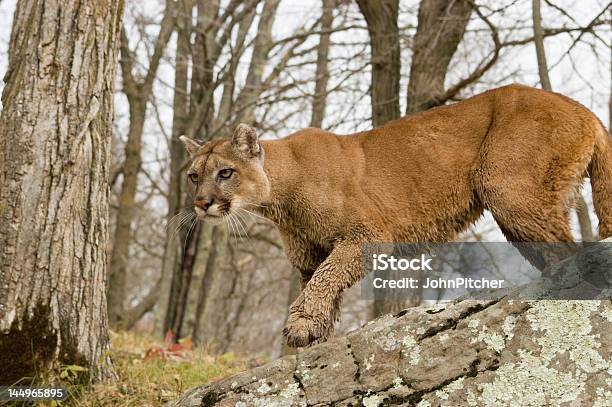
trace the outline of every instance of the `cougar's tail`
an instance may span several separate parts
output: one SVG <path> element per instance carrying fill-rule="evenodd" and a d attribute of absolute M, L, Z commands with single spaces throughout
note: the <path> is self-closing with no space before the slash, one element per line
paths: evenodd
<path fill-rule="evenodd" d="M 612 139 L 602 124 L 595 140 L 595 146 L 590 165 L 590 173 L 593 199 L 595 210 L 599 219 L 599 238 L 603 239 L 608 237 L 612 237 Z"/>

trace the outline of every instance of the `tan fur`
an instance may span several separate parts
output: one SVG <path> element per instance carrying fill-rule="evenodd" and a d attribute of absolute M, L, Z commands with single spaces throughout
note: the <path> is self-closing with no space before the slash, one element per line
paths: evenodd
<path fill-rule="evenodd" d="M 509 241 L 572 242 L 568 217 L 568 204 L 585 174 L 591 173 L 595 205 L 600 221 L 600 236 L 612 235 L 612 144 L 603 126 L 594 115 L 581 105 L 563 96 L 518 85 L 512 85 L 483 93 L 458 104 L 438 108 L 391 122 L 379 128 L 346 136 L 340 136 L 318 129 L 305 129 L 281 140 L 258 142 L 251 129 L 243 125 L 236 132 L 232 140 L 192 147 L 194 158 L 192 169 L 200 174 L 203 183 L 196 185 L 196 195 L 206 194 L 227 203 L 227 212 L 219 211 L 222 216 L 241 209 L 256 212 L 274 221 L 280 230 L 288 258 L 302 274 L 303 290 L 291 307 L 284 333 L 290 345 L 303 346 L 330 335 L 338 315 L 342 292 L 362 278 L 361 245 L 370 242 L 442 242 L 451 240 L 479 218 L 485 209 L 489 209 Z M 235 168 L 232 181 L 214 181 L 216 170 L 223 165 Z M 199 210 L 201 218 L 206 219 L 208 215 Z"/>

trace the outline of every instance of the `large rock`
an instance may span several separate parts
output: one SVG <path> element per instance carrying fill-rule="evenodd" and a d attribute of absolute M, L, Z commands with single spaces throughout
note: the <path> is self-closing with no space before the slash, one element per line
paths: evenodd
<path fill-rule="evenodd" d="M 579 406 L 612 406 L 612 307 L 609 300 L 524 300 L 524 290 L 505 293 L 499 298 L 482 301 L 466 300 L 434 307 L 419 307 L 382 317 L 347 335 L 304 350 L 298 354 L 282 358 L 263 366 L 214 383 L 192 389 L 170 405 L 175 406 L 379 406 L 383 405 L 428 406 L 541 406 L 556 405 Z M 563 287 L 540 283 L 527 287 L 530 298 L 548 297 L 553 290 L 574 292 L 584 279 L 581 271 L 576 272 L 576 266 L 588 262 L 590 271 L 595 263 L 609 268 L 612 248 L 602 246 L 585 254 L 580 254 L 565 262 L 552 274 L 565 282 Z"/>

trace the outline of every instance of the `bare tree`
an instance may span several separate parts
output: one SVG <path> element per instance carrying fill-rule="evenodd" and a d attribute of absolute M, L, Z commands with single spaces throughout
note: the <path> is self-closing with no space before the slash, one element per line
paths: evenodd
<path fill-rule="evenodd" d="M 189 104 L 188 82 L 190 57 L 191 15 L 194 4 L 192 0 L 182 0 L 179 4 L 179 10 L 176 22 L 175 78 L 174 85 L 172 131 L 169 144 L 170 149 L 168 205 L 167 226 L 167 234 L 175 234 L 185 217 L 180 215 L 181 211 L 181 204 L 185 188 L 181 171 L 186 160 L 184 147 L 178 138 L 185 132 L 188 120 Z M 164 250 L 164 255 L 160 280 L 160 298 L 156 305 L 158 309 L 156 313 L 158 334 L 162 334 L 169 324 L 165 322 L 172 280 L 177 264 L 177 256 L 179 252 L 177 240 L 166 238 Z"/>
<path fill-rule="evenodd" d="M 552 92 L 552 86 L 550 80 L 544 44 L 544 31 L 542 27 L 541 10 L 540 0 L 532 0 L 532 13 L 533 19 L 534 41 L 536 52 L 540 82 L 543 89 Z M 578 193 L 576 204 L 576 212 L 579 223 L 582 241 L 587 242 L 595 240 L 587 204 L 581 193 Z"/>
<path fill-rule="evenodd" d="M 372 101 L 372 125 L 376 127 L 400 117 L 399 97 L 400 87 L 400 49 L 398 24 L 399 0 L 382 0 L 378 1 L 356 0 L 367 23 L 371 48 L 371 68 L 372 76 L 370 93 Z"/>
<path fill-rule="evenodd" d="M 464 0 L 429 0 L 421 1 L 418 14 L 418 26 L 412 49 L 413 51 L 408 88 L 406 114 L 419 112 L 438 105 L 440 97 L 445 91 L 445 78 L 452 58 L 464 34 L 472 9 L 472 3 Z"/>
<path fill-rule="evenodd" d="M 61 365 L 74 364 L 86 367 L 88 378 L 94 380 L 113 377 L 113 370 L 106 353 L 108 346 L 106 298 L 106 253 L 108 214 L 108 184 L 115 76 L 123 2 L 42 2 L 19 0 L 15 11 L 9 50 L 9 70 L 3 95 L 3 110 L 0 119 L 0 231 L 0 346 L 2 364 L 0 382 L 8 385 L 22 378 L 45 374 Z"/>
<path fill-rule="evenodd" d="M 113 245 L 109 267 L 108 311 L 110 325 L 124 327 L 132 321 L 123 321 L 126 298 L 126 277 L 130 243 L 132 242 L 132 226 L 139 171 L 141 166 L 142 135 L 145 121 L 147 105 L 153 89 L 153 85 L 161 59 L 174 28 L 175 14 L 175 0 L 167 0 L 164 16 L 160 24 L 160 31 L 154 46 L 154 51 L 150 60 L 148 69 L 140 81 L 135 75 L 134 58 L 129 47 L 129 41 L 126 29 L 122 30 L 120 63 L 123 81 L 123 90 L 128 99 L 130 116 L 128 136 L 125 148 L 125 156 L 121 169 L 123 178 L 116 217 Z"/>

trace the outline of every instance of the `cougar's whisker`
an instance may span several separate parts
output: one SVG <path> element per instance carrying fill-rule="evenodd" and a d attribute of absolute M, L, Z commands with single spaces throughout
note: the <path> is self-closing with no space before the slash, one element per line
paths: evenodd
<path fill-rule="evenodd" d="M 167 229 L 169 229 L 172 225 L 172 224 L 177 222 L 182 219 L 190 213 L 189 211 L 185 210 L 186 211 L 181 211 L 175 214 L 171 219 L 167 221 L 166 228 Z"/>
<path fill-rule="evenodd" d="M 234 240 L 237 239 L 237 236 L 234 223 L 229 213 L 225 214 L 227 215 L 223 215 L 227 218 L 227 223 L 231 230 L 231 233 L 233 233 L 234 237 Z M 230 233 L 230 236 L 231 238 L 231 234 Z"/>
<path fill-rule="evenodd" d="M 276 223 L 270 219 L 264 217 L 248 210 L 244 208 L 237 208 L 249 214 L 250 215 L 254 216 L 261 219 L 265 221 L 270 221 L 268 222 Z"/>
<path fill-rule="evenodd" d="M 197 218 L 195 219 L 193 219 L 185 237 L 185 241 L 183 245 L 183 256 L 186 252 L 186 248 L 187 242 L 188 241 L 192 230 L 194 226 L 197 222 Z"/>
<path fill-rule="evenodd" d="M 241 226 L 245 234 L 245 236 L 247 239 L 249 238 L 247 228 L 248 230 L 248 225 L 246 220 L 242 217 L 241 213 L 239 211 L 234 213 L 237 219 L 241 224 Z"/>
<path fill-rule="evenodd" d="M 240 237 L 240 241 L 244 239 L 244 235 L 240 231 L 241 228 L 243 232 L 246 233 L 242 224 L 235 214 L 236 213 L 230 213 L 231 218 L 233 219 L 236 224 L 237 228 Z"/>
<path fill-rule="evenodd" d="M 172 232 L 169 238 L 169 242 L 173 241 L 173 240 L 178 234 L 181 229 L 186 225 L 187 225 L 190 220 L 192 220 L 195 215 L 195 214 L 191 213 L 188 213 L 177 225 Z"/>

